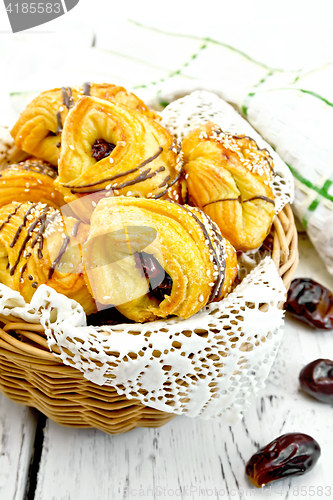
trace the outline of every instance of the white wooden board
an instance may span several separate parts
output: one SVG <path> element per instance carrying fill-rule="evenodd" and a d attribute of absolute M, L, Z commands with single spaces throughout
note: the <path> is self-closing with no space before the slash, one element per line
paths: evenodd
<path fill-rule="evenodd" d="M 14 403 L 0 393 L 0 500 L 25 500 L 25 494 L 27 489 L 29 468 L 32 458 L 34 450 L 34 444 L 37 422 L 36 413 L 25 407 Z"/>
<path fill-rule="evenodd" d="M 51 421 L 47 422 L 35 500 L 77 500 L 90 499 L 99 500 L 127 498 L 226 498 L 234 499 L 253 498 L 316 498 L 333 496 L 332 462 L 333 438 L 333 411 L 331 406 L 316 401 L 299 391 L 298 375 L 302 367 L 309 362 L 320 357 L 333 357 L 333 332 L 322 332 L 310 329 L 292 320 L 287 320 L 284 338 L 265 389 L 261 392 L 245 415 L 244 420 L 232 429 L 215 421 L 204 421 L 178 417 L 161 429 L 139 429 L 123 435 L 110 436 L 95 430 L 74 430 L 61 427 Z M 277 483 L 263 491 L 251 486 L 244 474 L 245 463 L 257 449 L 284 432 L 303 432 L 312 435 L 322 446 L 322 455 L 314 470 L 307 475 Z M 300 234 L 301 263 L 296 276 L 312 277 L 333 289 L 333 282 L 306 236 Z"/>

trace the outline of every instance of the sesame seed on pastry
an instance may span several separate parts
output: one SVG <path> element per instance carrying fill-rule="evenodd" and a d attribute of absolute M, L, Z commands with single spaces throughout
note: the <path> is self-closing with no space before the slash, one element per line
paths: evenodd
<path fill-rule="evenodd" d="M 79 222 L 74 218 L 66 218 L 66 226 L 59 211 L 43 203 L 20 203 L 14 202 L 0 208 L 0 282 L 19 292 L 28 303 L 36 290 L 41 284 L 45 284 L 70 298 L 74 299 L 81 304 L 87 314 L 96 312 L 95 302 L 89 292 L 84 280 L 81 255 L 81 242 L 86 240 L 88 233 L 88 226 Z"/>
<path fill-rule="evenodd" d="M 25 161 L 7 166 L 0 174 L 0 207 L 9 204 L 14 200 L 18 202 L 28 202 L 26 201 L 46 203 L 55 208 L 59 208 L 65 203 L 62 194 L 55 188 L 54 181 L 57 176 L 56 169 L 47 163 L 35 158 L 31 158 Z"/>
<path fill-rule="evenodd" d="M 274 197 L 271 185 L 273 173 L 272 159 L 267 150 L 259 149 L 255 141 L 249 137 L 232 135 L 224 132 L 216 125 L 208 123 L 191 132 L 184 139 L 182 145 L 188 192 L 191 202 L 203 210 L 219 227 L 223 236 L 227 238 L 236 249 L 245 251 L 258 248 L 269 233 L 275 213 Z"/>

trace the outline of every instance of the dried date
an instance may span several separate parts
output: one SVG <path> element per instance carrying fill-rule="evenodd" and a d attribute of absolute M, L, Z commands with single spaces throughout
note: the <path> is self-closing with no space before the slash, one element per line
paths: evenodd
<path fill-rule="evenodd" d="M 107 143 L 105 140 L 101 139 L 97 139 L 99 140 L 96 140 L 92 147 L 92 155 L 93 157 L 97 162 L 109 156 L 112 152 L 116 145 L 112 143 Z"/>
<path fill-rule="evenodd" d="M 301 388 L 307 393 L 313 397 L 325 403 L 333 404 L 333 361 L 328 359 L 317 359 L 304 367 L 301 371 L 299 377 Z"/>
<path fill-rule="evenodd" d="M 328 289 L 311 279 L 307 278 L 299 278 L 293 280 L 290 287 L 285 308 L 292 316 L 305 323 L 313 327 L 321 329 L 333 329 L 333 294 Z"/>
<path fill-rule="evenodd" d="M 252 456 L 246 465 L 246 474 L 253 485 L 259 488 L 271 482 L 291 476 L 295 476 L 302 475 L 312 469 L 316 463 L 319 457 L 321 452 L 319 444 L 311 437 L 305 434 L 297 433 L 289 433 L 281 436 L 271 442 Z"/>

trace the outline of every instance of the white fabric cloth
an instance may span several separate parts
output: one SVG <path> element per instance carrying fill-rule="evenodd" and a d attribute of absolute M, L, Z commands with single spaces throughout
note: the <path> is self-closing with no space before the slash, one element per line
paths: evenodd
<path fill-rule="evenodd" d="M 295 178 L 297 188 L 293 209 L 303 223 L 313 243 L 326 264 L 329 271 L 333 275 L 333 146 L 331 138 L 333 127 L 333 62 L 328 62 L 317 68 L 313 65 L 302 70 L 283 70 L 267 66 L 267 48 L 265 65 L 243 53 L 217 40 L 191 35 L 178 35 L 146 27 L 134 22 L 112 24 L 112 32 L 101 30 L 99 37 L 104 48 L 91 47 L 92 31 L 72 25 L 69 51 L 68 38 L 59 33 L 43 35 L 43 47 L 38 38 L 21 35 L 0 38 L 0 53 L 4 54 L 2 66 L 7 68 L 7 78 L 0 83 L 0 123 L 11 125 L 18 114 L 33 97 L 43 90 L 57 86 L 80 84 L 84 81 L 109 81 L 132 89 L 149 104 L 159 108 L 169 102 L 196 89 L 204 89 L 213 91 L 237 108 L 289 166 Z"/>

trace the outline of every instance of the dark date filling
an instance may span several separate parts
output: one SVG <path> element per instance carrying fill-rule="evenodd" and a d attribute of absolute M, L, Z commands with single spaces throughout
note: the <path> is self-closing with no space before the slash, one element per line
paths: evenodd
<path fill-rule="evenodd" d="M 92 147 L 92 154 L 93 158 L 97 161 L 99 161 L 109 156 L 115 148 L 116 146 L 115 144 L 109 143 L 102 139 L 97 139 L 99 140 L 96 140 Z"/>
<path fill-rule="evenodd" d="M 134 254 L 134 258 L 136 263 L 136 267 L 142 270 L 143 275 L 145 276 L 149 283 L 149 297 L 154 298 L 161 302 L 163 301 L 165 295 L 171 295 L 171 292 L 173 284 L 171 277 L 167 274 L 154 256 L 145 252 L 138 253 L 138 252 Z M 161 280 L 164 275 L 163 281 Z"/>
<path fill-rule="evenodd" d="M 172 290 L 173 282 L 171 278 L 164 270 L 157 260 L 150 254 L 144 252 L 138 253 L 138 252 L 134 254 L 136 265 L 136 267 L 142 270 L 142 276 L 145 276 L 149 283 L 149 297 L 157 299 L 160 303 L 163 301 L 165 295 L 170 295 Z M 88 326 L 93 325 L 93 326 L 114 325 L 125 323 L 135 323 L 124 316 L 114 307 L 107 307 L 95 313 L 87 316 L 87 322 Z M 163 282 L 160 282 L 163 275 L 164 277 Z"/>
<path fill-rule="evenodd" d="M 106 307 L 100 310 L 96 313 L 90 314 L 87 318 L 87 326 L 101 326 L 106 325 L 113 326 L 118 324 L 127 323 L 134 323 L 134 321 L 130 320 L 121 314 L 116 308 L 112 306 L 113 307 Z"/>

